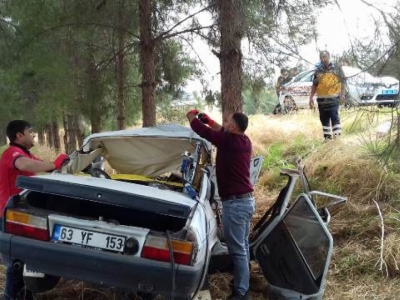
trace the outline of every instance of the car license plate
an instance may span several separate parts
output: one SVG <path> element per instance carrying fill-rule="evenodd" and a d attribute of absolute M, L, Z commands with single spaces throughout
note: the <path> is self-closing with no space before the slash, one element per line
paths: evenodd
<path fill-rule="evenodd" d="M 124 251 L 124 248 L 126 237 L 101 233 L 92 231 L 84 230 L 79 229 L 60 225 L 55 225 L 53 233 L 53 240 L 58 241 L 68 242 L 69 243 L 83 245 L 88 247 L 99 248 L 113 251 L 122 252 Z"/>
<path fill-rule="evenodd" d="M 381 91 L 384 92 L 381 94 L 390 94 L 390 95 L 394 94 L 398 94 L 398 90 L 396 89 L 389 89 Z"/>
<path fill-rule="evenodd" d="M 23 272 L 23 276 L 29 277 L 44 278 L 46 274 L 32 270 L 27 269 L 26 264 L 24 264 Z"/>

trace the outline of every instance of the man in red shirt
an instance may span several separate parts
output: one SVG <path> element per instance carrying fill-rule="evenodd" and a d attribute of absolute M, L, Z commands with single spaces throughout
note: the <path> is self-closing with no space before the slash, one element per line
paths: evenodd
<path fill-rule="evenodd" d="M 56 158 L 54 162 L 46 162 L 41 160 L 28 151 L 34 146 L 34 141 L 35 135 L 29 123 L 23 120 L 14 120 L 7 125 L 6 132 L 8 138 L 10 142 L 9 146 L 3 153 L 0 159 L 0 218 L 2 218 L 7 201 L 11 196 L 18 194 L 21 190 L 15 186 L 18 175 L 31 176 L 37 172 L 45 172 L 60 169 L 64 163 L 69 157 L 65 154 L 61 154 Z M 17 299 L 18 293 L 22 290 L 24 286 L 22 270 L 16 270 L 8 266 L 6 276 L 6 285 L 4 295 L 4 300 Z M 25 299 L 33 299 L 31 295 L 26 295 Z"/>
<path fill-rule="evenodd" d="M 227 299 L 234 300 L 245 300 L 249 299 L 249 282 L 250 274 L 249 267 L 250 257 L 248 240 L 250 228 L 250 222 L 255 210 L 255 202 L 252 195 L 253 189 L 250 179 L 250 165 L 252 150 L 252 144 L 249 138 L 244 133 L 248 125 L 248 117 L 242 113 L 237 112 L 229 116 L 225 121 L 223 126 L 215 122 L 206 114 L 199 114 L 199 119 L 196 118 L 198 110 L 192 110 L 187 113 L 187 117 L 190 123 L 191 128 L 199 135 L 209 141 L 217 147 L 216 166 L 216 173 L 218 189 L 223 208 L 222 213 L 222 219 L 225 241 L 234 263 L 234 283 L 232 295 Z"/>

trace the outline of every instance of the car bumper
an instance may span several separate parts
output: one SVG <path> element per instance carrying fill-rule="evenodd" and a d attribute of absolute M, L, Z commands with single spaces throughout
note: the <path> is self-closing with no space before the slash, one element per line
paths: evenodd
<path fill-rule="evenodd" d="M 34 240 L 4 233 L 0 233 L 0 251 L 5 265 L 10 266 L 16 261 L 22 261 L 30 269 L 52 275 L 74 279 L 123 288 L 157 294 L 169 295 L 175 286 L 174 295 L 184 297 L 195 292 L 201 282 L 205 264 L 198 264 L 194 266 L 175 265 L 175 272 L 173 277 L 172 265 L 168 262 L 160 262 L 127 255 L 122 255 L 68 245 Z"/>
<path fill-rule="evenodd" d="M 360 100 L 360 105 L 365 106 L 371 105 L 370 106 L 374 105 L 391 106 L 396 106 L 400 104 L 400 100 L 381 99 L 380 99 L 372 99 L 368 100 Z"/>

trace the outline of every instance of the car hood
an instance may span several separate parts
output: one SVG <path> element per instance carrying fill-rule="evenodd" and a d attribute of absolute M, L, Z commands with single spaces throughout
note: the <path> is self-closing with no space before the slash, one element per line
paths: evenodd
<path fill-rule="evenodd" d="M 70 157 L 71 159 L 67 167 L 69 173 L 74 173 L 79 172 L 89 165 L 95 157 L 100 155 L 104 157 L 111 167 L 119 173 L 132 174 L 137 174 L 150 177 L 154 177 L 171 171 L 180 169 L 182 162 L 182 155 L 187 151 L 191 153 L 195 153 L 196 143 L 200 143 L 202 153 L 211 163 L 211 154 L 212 148 L 210 143 L 192 131 L 190 128 L 175 124 L 167 124 L 153 127 L 96 133 L 89 136 L 85 139 L 81 148 L 73 153 Z"/>

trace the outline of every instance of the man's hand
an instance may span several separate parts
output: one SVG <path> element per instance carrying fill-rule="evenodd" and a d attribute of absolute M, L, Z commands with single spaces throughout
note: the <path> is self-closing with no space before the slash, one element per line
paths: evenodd
<path fill-rule="evenodd" d="M 207 124 L 211 127 L 214 125 L 215 121 L 210 118 L 207 114 L 203 113 L 199 113 L 197 117 L 198 117 L 198 118 L 202 123 Z"/>
<path fill-rule="evenodd" d="M 199 111 L 196 109 L 191 109 L 191 110 L 187 112 L 186 116 L 188 117 L 190 115 L 198 115 Z"/>
<path fill-rule="evenodd" d="M 309 107 L 310 109 L 314 109 L 314 101 L 313 97 L 310 97 L 309 102 Z"/>
<path fill-rule="evenodd" d="M 56 159 L 55 159 L 53 163 L 54 163 L 55 169 L 56 170 L 60 169 L 63 165 L 69 161 L 69 156 L 66 154 L 59 154 Z"/>
<path fill-rule="evenodd" d="M 345 96 L 346 95 L 342 94 L 340 96 L 340 103 L 342 106 L 345 102 Z"/>

